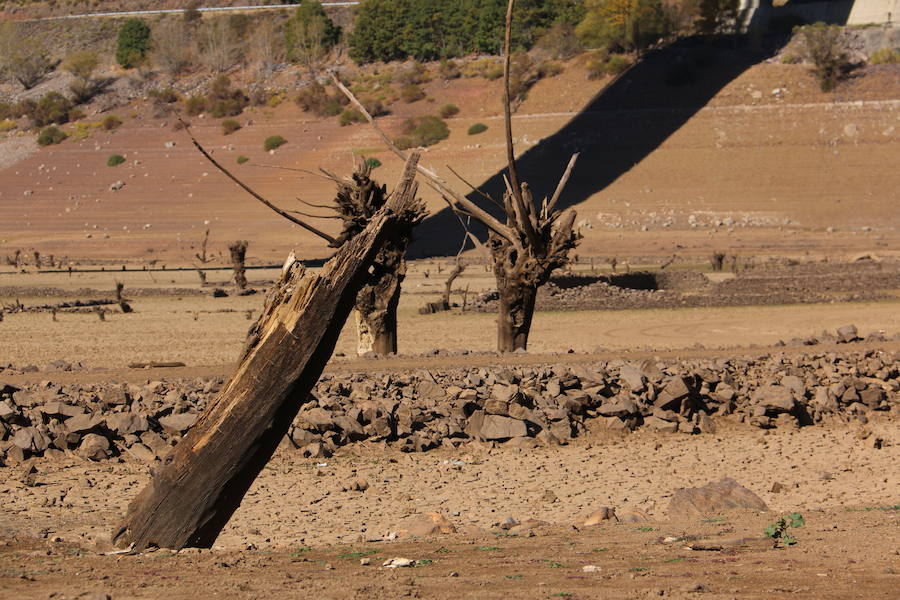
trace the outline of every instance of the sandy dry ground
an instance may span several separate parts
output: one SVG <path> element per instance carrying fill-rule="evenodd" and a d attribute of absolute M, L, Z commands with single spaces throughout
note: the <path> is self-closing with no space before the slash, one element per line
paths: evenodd
<path fill-rule="evenodd" d="M 900 442 L 896 423 L 876 422 L 867 427 L 887 442 L 878 450 L 849 425 L 765 433 L 745 427 L 726 429 L 715 436 L 680 437 L 641 433 L 618 438 L 596 433 L 568 447 L 551 450 L 490 449 L 473 443 L 452 453 L 441 450 L 413 456 L 356 444 L 321 464 L 284 451 L 265 469 L 211 553 L 173 555 L 164 551 L 136 557 L 99 557 L 40 537 L 85 545 L 109 533 L 129 499 L 147 480 L 147 468 L 130 464 L 40 463 L 37 487 L 22 486 L 8 468 L 0 472 L 5 499 L 0 516 L 0 532 L 25 537 L 0 547 L 0 582 L 15 598 L 44 598 L 52 591 L 69 598 L 86 591 L 109 593 L 120 598 L 188 597 L 200 587 L 227 597 L 262 597 L 277 589 L 291 597 L 312 593 L 321 598 L 466 597 L 489 598 L 629 598 L 681 594 L 700 583 L 710 598 L 808 597 L 813 598 L 896 598 L 900 543 L 900 513 L 896 512 Z M 677 488 L 699 484 L 728 475 L 758 493 L 773 511 L 767 514 L 731 513 L 702 522 L 667 513 L 668 499 Z M 808 524 L 795 532 L 800 543 L 788 549 L 729 553 L 687 551 L 685 537 L 717 540 L 756 536 L 781 513 L 802 511 Z M 426 509 L 442 512 L 460 532 L 414 542 L 365 542 L 394 530 L 404 517 Z M 643 509 L 653 517 L 651 522 L 609 524 L 578 531 L 571 526 L 600 506 Z M 533 538 L 505 536 L 487 531 L 508 517 L 549 521 Z M 378 568 L 383 559 L 397 556 L 426 560 L 424 565 L 401 573 Z M 341 491 L 356 477 L 369 481 L 366 492 Z M 769 492 L 775 481 L 787 486 L 782 494 Z M 599 565 L 600 573 L 582 573 L 583 565 Z M 371 556 L 374 566 L 359 566 L 362 556 Z M 681 538 L 680 542 L 662 543 L 666 537 Z"/>
<path fill-rule="evenodd" d="M 238 356 L 246 331 L 262 307 L 265 294 L 242 297 L 212 298 L 207 287 L 203 296 L 137 295 L 132 298 L 133 314 L 110 313 L 102 323 L 95 314 L 58 314 L 56 323 L 47 312 L 7 314 L 0 326 L 5 338 L 0 348 L 0 363 L 45 365 L 55 360 L 79 361 L 88 367 L 123 367 L 133 362 L 180 361 L 191 367 L 230 364 Z M 872 332 L 900 333 L 900 300 L 866 303 L 842 303 L 776 306 L 556 312 L 538 312 L 535 318 L 529 351 L 536 354 L 682 349 L 699 345 L 708 348 L 730 348 L 754 345 L 769 346 L 783 340 L 806 337 L 853 323 L 864 336 Z M 496 349 L 495 315 L 457 311 L 434 315 L 419 315 L 418 308 L 440 297 L 447 268 L 439 275 L 436 261 L 423 261 L 412 264 L 401 298 L 399 325 L 400 354 L 419 354 L 434 350 L 490 352 Z M 0 295 L 0 304 L 20 300 L 26 305 L 47 304 L 84 296 L 77 289 L 111 290 L 116 280 L 123 281 L 128 289 L 143 288 L 163 294 L 165 288 L 200 290 L 193 272 L 105 273 L 0 275 L 0 286 L 53 287 L 70 296 L 39 297 Z M 454 290 L 470 289 L 470 294 L 490 288 L 494 279 L 479 266 L 471 266 L 454 284 Z M 347 356 L 356 356 L 356 329 L 351 317 L 338 343 L 336 351 Z M 251 284 L 262 284 L 277 276 L 273 270 L 250 271 Z M 210 282 L 224 282 L 230 273 L 223 271 L 209 273 Z M 454 292 L 453 301 L 462 302 L 461 295 Z"/>

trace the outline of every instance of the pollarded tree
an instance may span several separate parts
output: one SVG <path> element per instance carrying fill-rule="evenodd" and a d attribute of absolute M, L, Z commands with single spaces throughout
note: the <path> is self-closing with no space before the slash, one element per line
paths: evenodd
<path fill-rule="evenodd" d="M 500 221 L 472 201 L 456 191 L 433 171 L 418 165 L 419 171 L 457 214 L 478 220 L 488 229 L 488 243 L 500 300 L 498 316 L 498 350 L 508 352 L 526 348 L 532 322 L 538 288 L 546 283 L 554 270 L 568 263 L 570 251 L 575 248 L 581 236 L 574 229 L 576 214 L 573 210 L 562 212 L 556 207 L 578 157 L 573 155 L 552 196 L 537 204 L 528 184 L 520 180 L 516 168 L 512 135 L 510 99 L 510 61 L 511 29 L 514 0 L 508 0 L 504 41 L 504 109 L 508 174 L 505 180 L 507 188 L 501 205 L 505 222 Z M 381 129 L 364 107 L 340 81 L 333 72 L 332 81 L 367 118 L 387 146 L 401 158 L 407 158 Z"/>
<path fill-rule="evenodd" d="M 355 305 L 358 339 L 358 351 L 360 355 L 370 352 L 385 355 L 397 352 L 397 311 L 402 284 L 406 271 L 406 251 L 412 239 L 412 230 L 425 216 L 424 206 L 419 202 L 414 202 L 385 233 L 385 239 L 375 258 L 367 277 L 357 295 Z M 267 200 L 238 179 L 213 158 L 191 134 L 192 142 L 212 164 L 259 201 L 286 219 L 323 239 L 333 248 L 341 248 L 363 231 L 390 199 L 386 186 L 380 185 L 371 178 L 372 162 L 362 161 L 351 178 L 340 178 L 323 170 L 324 175 L 336 184 L 337 190 L 333 205 L 303 203 L 312 207 L 336 211 L 334 215 L 313 215 L 297 211 L 285 211 Z M 334 218 L 342 221 L 342 232 L 335 238 L 301 220 L 297 215 L 318 218 Z M 256 332 L 250 331 L 250 339 Z"/>

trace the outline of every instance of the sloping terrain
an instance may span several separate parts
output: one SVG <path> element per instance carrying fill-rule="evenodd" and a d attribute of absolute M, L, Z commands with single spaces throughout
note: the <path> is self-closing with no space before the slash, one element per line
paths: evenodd
<path fill-rule="evenodd" d="M 900 69 L 896 65 L 865 68 L 831 94 L 820 93 L 806 67 L 797 65 L 732 63 L 728 59 L 701 72 L 698 81 L 675 87 L 665 84 L 665 65 L 651 61 L 628 72 L 604 91 L 605 81 L 590 81 L 578 60 L 561 75 L 538 82 L 515 116 L 515 131 L 525 176 L 540 192 L 548 187 L 570 152 L 583 151 L 567 200 L 578 209 L 584 237 L 581 255 L 632 256 L 706 255 L 711 249 L 740 254 L 842 254 L 867 251 L 889 252 L 900 237 L 896 207 L 900 156 Z M 218 251 L 228 239 L 249 239 L 253 259 L 278 260 L 292 246 L 304 257 L 326 257 L 324 245 L 267 211 L 221 176 L 192 148 L 185 133 L 172 131 L 173 118 L 154 118 L 150 103 L 138 103 L 117 112 L 126 122 L 116 133 L 93 132 L 89 138 L 44 149 L 1 172 L 0 201 L 5 216 L 0 253 L 19 248 L 75 258 L 188 261 L 203 230 L 210 227 Z M 385 164 L 376 173 L 391 185 L 399 173 L 400 161 L 387 154 L 368 125 L 338 126 L 336 119 L 318 120 L 287 101 L 276 108 L 251 109 L 239 118 L 244 128 L 225 138 L 216 120 L 192 118 L 194 133 L 236 174 L 271 199 L 290 207 L 298 197 L 315 203 L 328 200 L 331 184 L 312 174 L 263 168 L 259 165 L 350 172 L 354 154 L 378 157 Z M 448 164 L 473 183 L 489 181 L 503 164 L 499 82 L 463 78 L 453 82 L 433 81 L 425 87 L 430 99 L 411 104 L 396 103 L 382 122 L 395 133 L 407 115 L 434 113 L 444 102 L 457 102 L 462 112 L 450 120 L 451 138 L 426 150 L 423 161 L 453 179 Z M 442 215 L 421 229 L 418 253 L 454 253 L 462 233 L 456 220 Z M 262 140 L 277 133 L 290 142 L 270 156 L 262 150 Z M 123 154 L 128 162 L 114 169 L 104 163 L 113 152 Z M 474 122 L 487 123 L 488 131 L 474 137 L 465 133 Z M 431 211 L 439 213 L 444 203 L 424 189 Z M 110 185 L 121 179 L 125 188 L 110 192 Z M 233 162 L 242 154 L 251 160 L 243 166 Z"/>

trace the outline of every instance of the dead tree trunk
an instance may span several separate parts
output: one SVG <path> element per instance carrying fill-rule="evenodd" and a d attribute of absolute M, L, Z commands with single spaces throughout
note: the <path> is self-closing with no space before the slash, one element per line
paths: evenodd
<path fill-rule="evenodd" d="M 206 229 L 204 235 L 204 237 L 201 243 L 201 252 L 195 253 L 195 257 L 199 260 L 201 264 L 205 264 L 210 261 L 207 256 L 207 251 L 208 241 L 210 230 Z"/>
<path fill-rule="evenodd" d="M 245 262 L 246 252 L 249 242 L 243 240 L 239 240 L 229 245 L 229 249 L 234 273 L 234 281 L 238 288 L 242 290 L 247 287 L 247 280 L 245 274 Z"/>
<path fill-rule="evenodd" d="M 397 314 L 402 284 L 407 270 L 405 254 L 412 237 L 412 229 L 424 216 L 424 211 L 416 206 L 416 212 L 403 215 L 399 226 L 392 229 L 375 259 L 368 279 L 358 294 L 355 306 L 358 345 L 357 352 L 362 355 L 372 352 L 382 355 L 396 354 L 398 349 Z M 333 206 L 309 205 L 318 208 L 333 208 L 338 214 L 333 216 L 343 221 L 343 230 L 331 246 L 339 246 L 359 233 L 369 220 L 384 204 L 388 196 L 386 186 L 377 184 L 371 177 L 371 166 L 363 161 L 350 178 L 343 179 L 325 172 L 337 185 L 337 192 Z"/>
<path fill-rule="evenodd" d="M 276 449 L 325 367 L 369 268 L 389 232 L 416 203 L 414 177 L 418 155 L 410 157 L 400 183 L 383 211 L 374 216 L 363 231 L 342 246 L 318 274 L 308 273 L 292 255 L 285 264 L 279 283 L 269 292 L 264 312 L 252 330 L 245 353 L 232 377 L 180 443 L 171 451 L 147 487 L 132 501 L 123 523 L 112 533 L 115 545 L 141 550 L 151 546 L 177 548 L 189 546 L 210 547 Z"/>
<path fill-rule="evenodd" d="M 406 267 L 405 254 L 408 241 L 401 243 L 396 239 L 388 239 L 374 262 L 372 273 L 356 297 L 355 307 L 358 341 L 357 353 L 361 356 L 369 352 L 373 352 L 380 355 L 396 354 L 398 349 L 397 322 L 397 310 L 399 303 L 402 282 L 405 277 Z"/>
<path fill-rule="evenodd" d="M 130 313 L 134 311 L 128 302 L 124 297 L 124 283 L 116 282 L 116 300 L 120 307 L 123 313 Z"/>
<path fill-rule="evenodd" d="M 445 304 L 449 307 L 450 303 L 450 297 L 453 283 L 458 276 L 465 270 L 465 265 L 458 261 L 454 268 L 449 275 L 445 283 L 445 288 L 442 299 Z"/>

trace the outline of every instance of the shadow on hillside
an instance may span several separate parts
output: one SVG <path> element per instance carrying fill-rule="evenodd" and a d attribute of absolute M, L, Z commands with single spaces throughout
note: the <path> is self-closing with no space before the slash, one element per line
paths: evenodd
<path fill-rule="evenodd" d="M 644 59 L 606 87 L 577 115 L 561 129 L 524 152 L 517 161 L 520 177 L 531 185 L 537 198 L 551 195 L 572 153 L 580 151 L 580 157 L 560 205 L 563 209 L 575 206 L 608 186 L 655 150 L 688 121 L 728 84 L 754 65 L 775 54 L 788 38 L 784 35 L 769 35 L 764 41 L 751 44 L 749 38 L 723 39 L 686 38 L 647 54 Z M 854 4 L 854 0 L 839 0 L 833 3 L 796 1 L 784 7 L 772 7 L 770 0 L 763 1 L 751 20 L 751 26 L 789 31 L 791 26 L 814 19 L 844 24 Z M 458 219 L 446 208 L 427 219 L 419 228 L 417 238 L 410 250 L 412 257 L 455 255 L 462 235 Z M 503 169 L 480 185 L 480 189 L 497 198 L 501 197 Z M 527 134 L 527 128 L 514 120 L 514 135 Z M 486 236 L 483 227 L 475 223 L 472 229 L 482 240 Z M 479 196 L 472 194 L 469 198 L 488 208 Z"/>
<path fill-rule="evenodd" d="M 579 152 L 580 157 L 560 203 L 561 208 L 575 206 L 608 186 L 654 151 L 688 121 L 728 84 L 754 65 L 772 55 L 773 47 L 767 52 L 753 50 L 743 41 L 686 38 L 645 55 L 644 59 L 607 86 L 579 113 L 556 133 L 543 139 L 523 153 L 517 161 L 520 178 L 530 184 L 537 198 L 551 195 L 572 153 Z M 416 257 L 451 255 L 457 252 L 461 234 L 459 220 L 446 208 L 420 224 L 410 255 Z M 498 199 L 502 194 L 504 169 L 481 184 L 479 188 Z M 514 135 L 520 137 L 527 132 L 527 126 L 514 120 Z M 487 208 L 489 203 L 471 194 L 470 199 Z M 472 230 L 484 239 L 484 229 L 477 225 Z M 460 235 L 447 235 L 459 231 Z"/>

